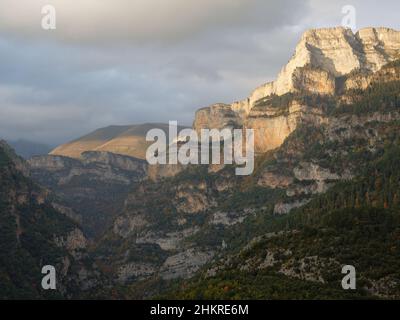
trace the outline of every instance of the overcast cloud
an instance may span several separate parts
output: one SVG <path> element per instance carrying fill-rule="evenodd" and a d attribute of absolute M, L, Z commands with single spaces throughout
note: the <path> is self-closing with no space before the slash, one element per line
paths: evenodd
<path fill-rule="evenodd" d="M 177 120 L 182 124 L 191 125 L 195 110 L 216 102 L 230 102 L 245 98 L 252 89 L 267 81 L 273 80 L 280 69 L 289 59 L 302 32 L 306 29 L 341 25 L 343 5 L 352 4 L 357 8 L 357 27 L 374 26 L 385 26 L 399 29 L 400 2 L 396 1 L 360 1 L 296 0 L 268 1 L 264 0 L 84 0 L 78 1 L 56 0 L 0 0 L 0 138 L 11 139 L 23 138 L 53 144 L 65 142 L 100 127 L 115 124 L 128 124 Z M 46 4 L 53 4 L 57 11 L 57 29 L 52 31 L 41 30 L 41 7 Z"/>

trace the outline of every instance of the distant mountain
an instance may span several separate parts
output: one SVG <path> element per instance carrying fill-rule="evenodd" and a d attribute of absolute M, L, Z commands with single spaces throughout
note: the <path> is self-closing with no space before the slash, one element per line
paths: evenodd
<path fill-rule="evenodd" d="M 46 155 L 47 154 L 51 151 L 53 147 L 43 144 L 27 140 L 20 139 L 18 140 L 10 140 L 6 142 L 14 149 L 17 154 L 25 159 L 28 159 L 34 156 Z"/>
<path fill-rule="evenodd" d="M 152 143 L 146 142 L 145 138 L 148 131 L 154 128 L 158 128 L 163 130 L 168 134 L 168 124 L 156 123 L 151 124 L 130 125 L 120 126 L 111 126 L 99 129 L 73 141 L 62 145 L 50 152 L 51 155 L 58 155 L 73 158 L 80 158 L 82 154 L 87 151 L 99 151 L 125 155 L 141 159 L 145 159 L 147 147 Z M 185 127 L 179 127 L 178 130 L 180 130 Z"/>

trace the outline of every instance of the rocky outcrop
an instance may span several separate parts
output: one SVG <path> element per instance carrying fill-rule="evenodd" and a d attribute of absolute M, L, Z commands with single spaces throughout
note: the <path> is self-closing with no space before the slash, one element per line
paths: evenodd
<path fill-rule="evenodd" d="M 214 204 L 207 196 L 207 195 L 201 192 L 191 191 L 186 191 L 182 190 L 177 193 L 176 206 L 179 212 L 182 212 L 190 214 L 195 214 L 204 211 Z"/>
<path fill-rule="evenodd" d="M 148 168 L 148 176 L 150 180 L 156 181 L 165 178 L 173 177 L 177 175 L 181 172 L 184 171 L 187 166 L 177 163 L 179 164 L 161 164 L 149 165 Z"/>
<path fill-rule="evenodd" d="M 115 220 L 113 228 L 114 233 L 117 234 L 122 237 L 125 238 L 131 234 L 140 232 L 142 229 L 148 225 L 148 223 L 145 217 L 145 216 L 138 214 L 139 215 L 121 216 L 120 216 Z"/>
<path fill-rule="evenodd" d="M 285 139 L 302 123 L 311 123 L 317 125 L 327 122 L 327 119 L 322 110 L 316 106 L 311 106 L 303 105 L 296 101 L 290 103 L 289 107 L 284 109 L 270 107 L 260 109 L 258 108 L 251 111 L 245 123 L 245 127 L 254 130 L 255 148 L 255 152 L 259 153 L 263 153 L 281 146 Z"/>
<path fill-rule="evenodd" d="M 59 156 L 48 155 L 46 156 L 38 156 L 31 158 L 28 162 L 33 177 L 40 179 L 46 171 L 52 173 L 51 176 L 47 175 L 49 178 L 53 179 L 53 183 L 60 185 L 68 184 L 76 177 L 85 175 L 89 175 L 94 179 L 106 182 L 115 181 L 115 182 L 128 185 L 135 181 L 142 179 L 146 175 L 147 169 L 147 165 L 145 161 L 125 156 L 104 152 L 83 152 L 80 160 Z M 48 181 L 45 185 L 49 183 Z"/>
<path fill-rule="evenodd" d="M 318 68 L 314 68 L 307 66 L 300 68 L 296 68 L 293 73 L 293 92 L 308 92 L 313 94 L 328 95 L 334 95 L 336 90 L 336 80 L 335 76 L 328 71 Z"/>
<path fill-rule="evenodd" d="M 293 203 L 284 203 L 280 202 L 275 205 L 274 210 L 274 214 L 281 215 L 290 213 L 293 209 L 302 207 L 303 206 L 307 204 L 310 200 L 308 199 L 305 200 L 292 202 Z"/>
<path fill-rule="evenodd" d="M 76 228 L 75 228 L 64 237 L 55 237 L 55 243 L 60 247 L 65 247 L 70 253 L 72 255 L 76 258 L 80 257 L 80 254 L 82 250 L 86 249 L 87 245 L 87 240 L 80 229 Z"/>
<path fill-rule="evenodd" d="M 342 86 L 342 88 L 338 89 L 343 92 L 347 92 L 351 90 L 355 90 L 359 89 L 364 90 L 371 84 L 372 78 L 371 74 L 359 72 L 355 72 L 350 74 L 344 78 L 344 82 Z"/>
<path fill-rule="evenodd" d="M 338 87 L 338 94 L 344 94 L 344 98 L 346 98 L 346 92 L 353 90 L 363 90 L 367 89 L 370 84 L 375 83 L 386 83 L 400 80 L 400 75 L 398 71 L 398 66 L 394 65 L 396 64 L 389 63 L 377 72 L 375 73 L 367 72 L 359 70 L 352 72 L 344 77 L 344 81 L 342 87 Z"/>
<path fill-rule="evenodd" d="M 297 179 L 301 181 L 308 180 L 322 181 L 327 180 L 339 180 L 340 176 L 336 173 L 332 173 L 329 169 L 322 168 L 318 165 L 313 163 L 301 163 L 301 165 L 300 166 L 295 168 L 294 170 L 294 174 Z"/>
<path fill-rule="evenodd" d="M 247 215 L 242 215 L 235 213 L 230 213 L 218 211 L 212 215 L 210 222 L 210 224 L 214 225 L 233 226 L 237 224 L 241 223 L 245 220 L 246 216 Z"/>
<path fill-rule="evenodd" d="M 208 187 L 205 183 L 201 183 L 195 186 L 187 183 L 179 186 L 175 195 L 174 203 L 178 211 L 187 214 L 194 214 L 202 212 L 214 206 L 215 205 L 215 201 L 212 196 L 213 192 Z"/>
<path fill-rule="evenodd" d="M 204 265 L 211 260 L 214 254 L 213 252 L 205 252 L 199 251 L 195 249 L 187 249 L 189 250 L 180 253 L 176 255 L 168 257 L 164 263 L 160 271 L 162 278 L 168 280 L 179 278 L 187 278 L 193 275 L 197 271 Z"/>
<path fill-rule="evenodd" d="M 258 180 L 258 184 L 259 186 L 268 187 L 273 189 L 278 188 L 286 188 L 293 183 L 293 177 L 282 175 L 281 174 L 265 170 L 261 175 Z"/>
<path fill-rule="evenodd" d="M 56 202 L 52 202 L 52 204 L 53 208 L 62 213 L 66 216 L 80 225 L 82 225 L 83 221 L 82 220 L 82 216 L 80 215 L 70 208 L 62 205 Z"/>
<path fill-rule="evenodd" d="M 200 137 L 201 129 L 213 129 L 234 128 L 240 126 L 241 122 L 240 118 L 232 109 L 230 105 L 224 104 L 217 104 L 201 109 L 196 112 L 193 127 L 197 132 Z"/>
<path fill-rule="evenodd" d="M 147 263 L 139 263 L 133 262 L 124 265 L 120 267 L 117 273 L 118 278 L 118 282 L 125 283 L 128 281 L 135 280 L 140 280 L 145 278 L 146 277 L 155 273 L 157 269 L 154 265 Z"/>
<path fill-rule="evenodd" d="M 349 29 L 339 28 L 316 29 L 305 32 L 297 46 L 294 55 L 286 66 L 281 70 L 276 81 L 258 87 L 246 100 L 234 103 L 232 109 L 247 114 L 258 100 L 273 94 L 282 95 L 286 93 L 312 89 L 312 78 L 326 78 L 332 85 L 332 77 L 337 78 L 358 70 L 376 72 L 386 64 L 398 58 L 400 51 L 400 32 L 386 28 L 365 28 L 355 34 Z M 310 79 L 299 81 L 298 69 L 306 66 L 320 70 L 319 75 L 314 71 L 305 76 Z M 320 93 L 332 93 L 330 84 Z"/>
<path fill-rule="evenodd" d="M 153 232 L 149 232 L 141 235 L 136 238 L 136 244 L 155 244 L 159 245 L 162 250 L 167 251 L 171 251 L 181 249 L 183 240 L 195 234 L 199 231 L 199 228 L 193 227 L 194 228 L 189 228 L 179 231 L 174 232 L 170 232 L 165 235 L 159 233 Z"/>

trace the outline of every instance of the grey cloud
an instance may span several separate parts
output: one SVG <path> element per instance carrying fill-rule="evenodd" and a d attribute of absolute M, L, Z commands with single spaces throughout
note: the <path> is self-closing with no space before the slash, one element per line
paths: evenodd
<path fill-rule="evenodd" d="M 268 29 L 293 20 L 295 13 L 299 13 L 307 1 L 295 1 L 287 0 L 275 1 L 253 0 L 128 0 L 92 0 L 76 1 L 54 0 L 18 0 L 2 0 L 0 7 L 0 29 L 15 35 L 43 37 L 53 37 L 62 41 L 91 43 L 96 42 L 106 44 L 117 41 L 132 42 L 152 42 L 156 41 L 169 42 L 192 37 L 197 34 L 222 28 L 228 29 L 240 25 L 244 28 L 251 28 L 258 25 Z M 41 7 L 49 4 L 55 7 L 57 15 L 57 30 L 51 33 L 46 33 L 40 28 L 41 14 Z"/>

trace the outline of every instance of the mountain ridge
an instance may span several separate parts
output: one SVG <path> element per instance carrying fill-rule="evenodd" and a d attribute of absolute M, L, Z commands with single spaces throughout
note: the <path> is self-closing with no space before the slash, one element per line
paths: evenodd
<path fill-rule="evenodd" d="M 366 89 L 373 79 L 384 67 L 397 60 L 400 56 L 400 32 L 390 28 L 365 28 L 354 34 L 350 29 L 339 27 L 335 28 L 312 29 L 304 33 L 296 47 L 295 52 L 288 64 L 284 66 L 275 81 L 265 84 L 258 88 L 245 100 L 228 105 L 222 104 L 215 104 L 197 111 L 194 122 L 194 129 L 199 130 L 204 128 L 213 129 L 219 129 L 227 123 L 247 129 L 255 129 L 255 152 L 262 153 L 278 148 L 283 142 L 297 127 L 302 121 L 310 121 L 316 123 L 322 123 L 327 120 L 321 113 L 321 102 L 329 106 L 331 98 L 340 95 L 345 96 L 345 91 L 361 89 Z M 394 73 L 391 78 L 384 76 L 385 81 L 396 81 L 396 69 L 392 68 Z M 314 101 L 303 101 L 306 96 L 313 97 Z"/>
<path fill-rule="evenodd" d="M 294 54 L 287 64 L 280 71 L 276 80 L 262 85 L 253 91 L 251 95 L 246 99 L 232 104 L 232 109 L 240 113 L 248 114 L 256 101 L 273 94 L 281 95 L 297 90 L 293 85 L 292 76 L 296 69 L 303 67 L 309 64 L 314 67 L 318 67 L 332 74 L 336 77 L 345 75 L 357 69 L 362 69 L 375 72 L 388 63 L 399 57 L 400 49 L 400 32 L 396 30 L 382 27 L 376 28 L 372 27 L 360 29 L 357 33 L 353 33 L 351 29 L 347 29 L 343 27 L 337 27 L 335 28 L 329 28 L 311 29 L 302 34 L 301 39 L 297 45 Z M 332 49 L 332 43 L 337 46 L 341 46 L 341 50 Z M 340 52 L 340 55 L 335 55 L 336 52 Z"/>
<path fill-rule="evenodd" d="M 52 150 L 49 154 L 52 155 L 57 155 L 75 158 L 80 158 L 83 152 L 90 151 L 109 152 L 129 156 L 140 159 L 145 159 L 147 147 L 152 143 L 146 142 L 145 138 L 148 131 L 154 128 L 158 128 L 164 130 L 168 135 L 168 124 L 160 123 L 144 123 L 146 124 L 130 125 L 113 125 L 98 129 L 81 137 L 59 146 Z M 178 126 L 178 131 L 186 127 Z"/>

